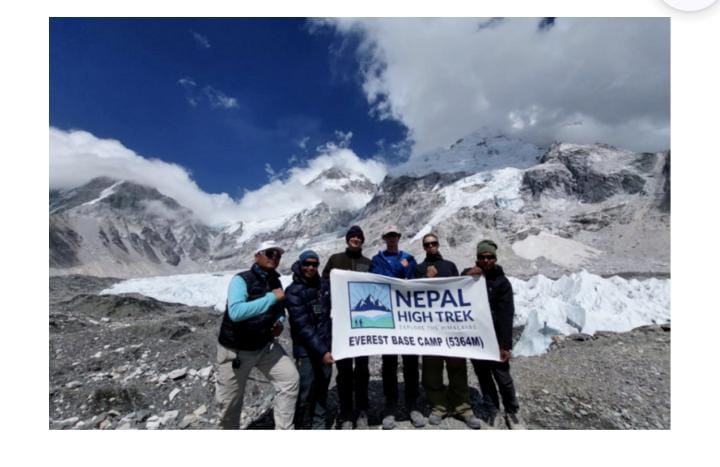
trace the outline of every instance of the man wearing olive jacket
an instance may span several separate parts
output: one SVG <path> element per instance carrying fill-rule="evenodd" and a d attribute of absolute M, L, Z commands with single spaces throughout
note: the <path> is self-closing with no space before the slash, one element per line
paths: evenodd
<path fill-rule="evenodd" d="M 369 386 L 369 361 L 368 356 L 363 357 L 347 358 L 336 361 L 338 373 L 336 379 L 339 403 L 339 409 L 338 426 L 342 429 L 368 429 L 368 417 L 367 413 L 369 402 L 368 390 Z M 345 251 L 331 255 L 323 270 L 322 277 L 322 290 L 323 302 L 327 309 L 331 309 L 330 291 L 330 274 L 333 269 L 348 270 L 362 272 L 369 272 L 371 260 L 362 254 L 362 249 L 365 239 L 362 229 L 356 225 L 352 225 L 345 235 L 347 247 Z M 353 418 L 355 418 L 355 424 L 353 427 Z M 353 411 L 353 402 L 356 407 Z"/>

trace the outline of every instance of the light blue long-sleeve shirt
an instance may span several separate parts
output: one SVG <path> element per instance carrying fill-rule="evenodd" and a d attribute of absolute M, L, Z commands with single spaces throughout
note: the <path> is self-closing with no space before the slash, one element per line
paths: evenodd
<path fill-rule="evenodd" d="M 232 321 L 242 321 L 263 314 L 273 305 L 277 302 L 277 298 L 273 292 L 268 292 L 263 297 L 248 301 L 247 285 L 244 279 L 240 276 L 236 276 L 231 280 L 228 291 L 228 312 L 229 316 Z M 285 320 L 284 312 L 278 314 L 277 319 L 281 322 Z"/>

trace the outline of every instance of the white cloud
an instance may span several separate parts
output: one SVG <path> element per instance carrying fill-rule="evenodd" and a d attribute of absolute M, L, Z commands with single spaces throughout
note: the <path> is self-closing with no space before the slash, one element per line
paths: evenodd
<path fill-rule="evenodd" d="M 50 127 L 50 188 L 70 188 L 82 185 L 95 177 L 104 176 L 130 181 L 156 188 L 162 193 L 173 198 L 182 205 L 190 209 L 203 221 L 212 225 L 221 223 L 241 216 L 241 212 L 236 203 L 225 193 L 217 195 L 203 192 L 192 179 L 188 170 L 176 164 L 169 163 L 156 159 L 147 159 L 122 145 L 119 141 L 110 139 L 100 139 L 85 131 L 65 131 Z"/>
<path fill-rule="evenodd" d="M 185 94 L 187 102 L 192 106 L 195 107 L 197 106 L 197 100 L 195 96 L 196 94 L 196 89 L 197 85 L 195 81 L 190 78 L 186 77 L 178 80 L 178 84 L 185 90 Z"/>
<path fill-rule="evenodd" d="M 198 92 L 198 85 L 191 77 L 183 77 L 176 82 L 184 89 L 186 98 L 189 104 L 195 108 L 202 99 L 209 105 L 214 108 L 221 108 L 226 109 L 239 108 L 239 104 L 236 98 L 228 96 L 220 90 L 208 85 L 204 87 Z"/>
<path fill-rule="evenodd" d="M 206 36 L 204 36 L 194 31 L 190 30 L 190 32 L 192 35 L 197 44 L 204 48 L 210 48 L 211 46 L 209 41 Z"/>
<path fill-rule="evenodd" d="M 352 131 L 345 132 L 338 130 L 334 130 L 334 141 L 329 141 L 316 147 L 316 151 L 322 153 L 332 152 L 333 151 L 344 148 L 349 148 L 351 139 L 353 135 Z"/>
<path fill-rule="evenodd" d="M 238 102 L 236 98 L 230 97 L 221 91 L 211 86 L 206 86 L 203 88 L 203 92 L 211 106 L 217 108 L 222 108 L 226 109 L 237 108 L 239 107 Z"/>
<path fill-rule="evenodd" d="M 303 166 L 289 169 L 286 178 L 273 180 L 258 190 L 245 192 L 241 200 L 234 200 L 226 194 L 209 194 L 200 189 L 192 178 L 189 171 L 181 166 L 156 159 L 148 159 L 127 148 L 119 140 L 101 139 L 86 131 L 66 131 L 50 127 L 50 188 L 72 188 L 83 184 L 98 176 L 106 176 L 130 181 L 153 187 L 193 211 L 199 219 L 210 225 L 221 225 L 237 221 L 255 223 L 274 219 L 278 221 L 324 201 L 334 206 L 358 206 L 359 199 L 351 193 L 326 192 L 320 186 L 310 183 L 326 170 L 336 167 L 355 177 L 362 176 L 375 183 L 380 183 L 387 172 L 385 165 L 378 161 L 361 159 L 352 150 L 329 144 L 324 153 L 317 155 Z M 265 168 L 274 172 L 268 163 Z"/>
<path fill-rule="evenodd" d="M 340 130 L 335 130 L 334 134 L 338 142 L 338 146 L 345 148 L 349 147 L 353 135 L 352 131 L 344 132 Z"/>
<path fill-rule="evenodd" d="M 268 176 L 268 179 L 271 180 L 275 179 L 278 176 L 276 172 L 269 163 L 265 163 L 264 168 L 265 171 Z"/>
<path fill-rule="evenodd" d="M 514 19 L 489 21 L 485 19 L 343 19 L 320 22 L 331 25 L 345 37 L 353 35 L 360 39 L 358 49 L 364 92 L 378 118 L 398 120 L 408 127 L 415 155 L 448 144 L 483 126 L 500 129 L 511 135 L 540 144 L 562 139 L 572 142 L 604 142 L 635 150 L 661 150 L 669 147 L 669 20 L 665 18 L 558 18 L 550 29 L 539 30 L 540 19 Z"/>
<path fill-rule="evenodd" d="M 329 143 L 325 148 L 325 152 L 308 161 L 306 166 L 289 168 L 287 177 L 282 180 L 276 179 L 257 190 L 246 192 L 239 203 L 244 212 L 247 220 L 258 221 L 270 218 L 285 217 L 312 207 L 322 202 L 338 207 L 362 207 L 367 200 L 359 200 L 354 193 L 341 193 L 323 190 L 323 186 L 311 183 L 323 172 L 332 168 L 341 169 L 352 177 L 362 176 L 377 184 L 381 182 L 387 173 L 386 165 L 378 161 L 360 159 L 352 150 Z"/>

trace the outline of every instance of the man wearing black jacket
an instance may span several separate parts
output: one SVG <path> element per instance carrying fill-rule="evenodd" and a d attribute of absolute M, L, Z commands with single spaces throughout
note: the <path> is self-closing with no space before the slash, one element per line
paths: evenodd
<path fill-rule="evenodd" d="M 509 364 L 512 346 L 512 330 L 514 314 L 513 290 L 510 282 L 504 274 L 503 270 L 496 262 L 497 244 L 491 240 L 484 240 L 477 244 L 477 261 L 474 267 L 465 269 L 461 275 L 485 275 L 489 302 L 495 331 L 500 349 L 500 362 L 481 360 L 471 360 L 485 400 L 493 406 L 488 422 L 491 426 L 497 426 L 499 419 L 499 411 L 500 403 L 498 395 L 498 387 L 505 412 L 505 421 L 510 429 L 523 429 L 524 425 L 518 414 L 519 406 Z"/>
<path fill-rule="evenodd" d="M 482 427 L 482 421 L 474 415 L 469 399 L 466 358 L 423 355 L 422 383 L 425 389 L 427 398 L 431 406 L 431 412 L 428 420 L 431 425 L 439 425 L 444 417 L 453 414 L 465 421 L 470 428 L 477 429 Z M 425 260 L 416 266 L 414 277 L 419 278 L 448 277 L 455 277 L 460 274 L 454 262 L 443 259 L 439 251 L 439 244 L 438 237 L 431 233 L 423 237 L 422 242 L 426 255 Z M 447 368 L 449 385 L 446 389 L 443 383 L 443 367 Z"/>
<path fill-rule="evenodd" d="M 336 364 L 338 372 L 336 379 L 340 409 L 338 423 L 341 429 L 353 429 L 353 395 L 356 411 L 355 429 L 368 429 L 368 419 L 367 412 L 369 403 L 368 398 L 369 374 L 369 360 L 366 356 L 337 360 Z M 330 311 L 330 284 L 329 279 L 331 270 L 336 269 L 369 272 L 371 263 L 370 259 L 362 255 L 362 248 L 365 238 L 362 229 L 354 224 L 348 231 L 345 236 L 347 247 L 345 252 L 332 254 L 322 272 L 322 293 L 324 306 Z"/>
<path fill-rule="evenodd" d="M 334 361 L 330 352 L 331 340 L 331 321 L 329 311 L 323 307 L 320 294 L 321 282 L 318 273 L 319 257 L 312 249 L 302 252 L 292 267 L 294 281 L 285 289 L 285 306 L 288 312 L 293 343 L 293 353 L 300 378 L 298 396 L 295 413 L 295 429 L 326 428 L 328 390 Z"/>

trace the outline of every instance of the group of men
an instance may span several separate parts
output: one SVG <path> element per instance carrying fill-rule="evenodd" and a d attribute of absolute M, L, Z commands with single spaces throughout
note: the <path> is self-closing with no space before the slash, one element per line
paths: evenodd
<path fill-rule="evenodd" d="M 346 232 L 346 251 L 330 256 L 320 275 L 320 256 L 312 250 L 303 251 L 292 267 L 293 281 L 283 292 L 277 271 L 284 250 L 271 241 L 258 246 L 251 269 L 238 274 L 230 281 L 227 304 L 218 337 L 216 371 L 216 392 L 221 428 L 239 429 L 246 383 L 252 368 L 258 368 L 272 383 L 276 391 L 273 407 L 276 429 L 293 429 L 328 428 L 329 416 L 327 402 L 333 363 L 337 368 L 336 384 L 339 404 L 337 426 L 341 429 L 368 429 L 368 410 L 369 360 L 368 356 L 334 360 L 331 349 L 330 272 L 334 269 L 368 272 L 403 279 L 481 275 L 485 277 L 493 322 L 500 350 L 500 361 L 471 360 L 485 402 L 489 408 L 486 419 L 477 418 L 470 405 L 466 358 L 422 356 L 422 382 L 430 408 L 427 420 L 418 404 L 420 393 L 420 365 L 418 355 L 402 355 L 404 387 L 404 408 L 413 426 L 440 425 L 444 417 L 453 416 L 464 421 L 470 428 L 498 427 L 504 422 L 511 430 L 525 427 L 518 415 L 519 407 L 509 365 L 511 355 L 514 308 L 512 286 L 497 262 L 497 244 L 490 239 L 478 242 L 475 265 L 459 273 L 455 264 L 443 258 L 439 251 L 439 238 L 434 234 L 426 234 L 421 241 L 427 258 L 418 264 L 413 256 L 399 248 L 401 233 L 394 225 L 386 228 L 382 236 L 387 248 L 370 259 L 361 254 L 365 238 L 361 228 L 355 224 Z M 393 429 L 399 416 L 398 355 L 383 355 L 381 372 L 385 402 L 382 423 L 383 429 Z M 276 339 L 283 330 L 286 319 L 285 309 L 289 320 L 295 362 L 287 355 Z M 442 382 L 445 367 L 449 383 L 447 387 Z"/>

